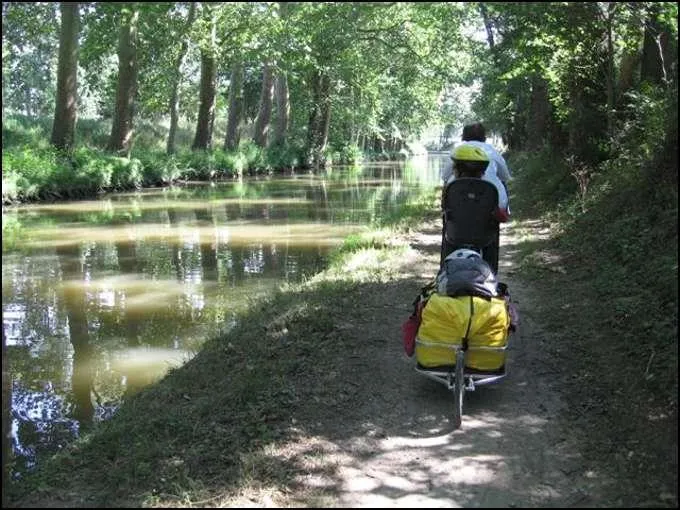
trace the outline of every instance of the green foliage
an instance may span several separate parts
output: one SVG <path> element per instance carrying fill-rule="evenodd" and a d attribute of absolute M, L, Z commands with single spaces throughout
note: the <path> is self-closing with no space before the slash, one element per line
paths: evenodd
<path fill-rule="evenodd" d="M 76 143 L 80 145 L 91 147 L 96 147 L 101 149 L 105 148 L 109 140 L 111 129 L 111 125 L 110 121 L 105 121 L 97 119 L 87 118 L 82 119 L 78 119 L 76 126 Z"/>
<path fill-rule="evenodd" d="M 361 163 L 364 159 L 364 153 L 356 144 L 346 144 L 342 145 L 338 145 L 333 147 L 329 147 L 326 158 L 334 164 L 349 165 L 356 165 Z"/>
<path fill-rule="evenodd" d="M 612 319 L 607 325 L 618 334 L 641 339 L 636 345 L 665 353 L 677 348 L 678 253 L 677 132 L 677 87 L 668 90 L 648 89 L 631 96 L 631 106 L 636 112 L 612 141 L 615 156 L 590 169 L 573 160 L 551 157 L 549 152 L 513 154 L 508 160 L 516 175 L 511 187 L 518 195 L 510 194 L 513 211 L 521 217 L 539 212 L 545 214 L 552 224 L 560 226 L 555 247 L 564 255 L 579 261 L 571 278 L 585 281 L 598 294 L 602 317 L 625 317 L 625 321 Z M 660 377 L 658 391 L 667 391 L 663 385 L 674 383 Z M 534 264 L 528 264 L 529 271 L 535 271 Z"/>
<path fill-rule="evenodd" d="M 32 200 L 42 197 L 48 182 L 56 182 L 63 165 L 60 161 L 57 151 L 51 148 L 41 149 L 34 149 L 29 146 L 20 146 L 7 150 L 3 150 L 2 158 L 3 176 L 3 203 L 19 200 Z"/>
<path fill-rule="evenodd" d="M 669 107 L 673 105 L 669 97 L 669 92 L 660 87 L 656 87 L 646 83 L 639 89 L 627 92 L 625 108 L 626 116 L 621 125 L 620 133 L 614 141 L 614 147 L 619 159 L 624 158 L 640 164 L 644 161 L 653 159 L 660 148 L 658 143 L 662 140 L 667 127 L 665 121 Z"/>
<path fill-rule="evenodd" d="M 509 185 L 511 209 L 516 212 L 528 215 L 544 213 L 551 210 L 562 201 L 572 197 L 576 191 L 576 181 L 571 175 L 571 170 L 567 161 L 563 158 L 547 149 L 537 153 L 511 153 L 507 159 L 508 165 L 512 170 L 514 179 Z M 514 189 L 522 190 L 521 194 L 513 194 Z"/>
<path fill-rule="evenodd" d="M 177 156 L 167 156 L 164 152 L 135 150 L 135 154 L 142 166 L 143 183 L 150 186 L 165 185 L 171 184 L 180 178 L 183 173 L 178 160 Z"/>
<path fill-rule="evenodd" d="M 56 68 L 58 41 L 58 18 L 59 2 L 3 2 L 2 36 L 3 56 L 2 60 L 3 86 L 3 112 L 21 113 L 31 117 L 36 116 L 49 116 L 52 112 L 56 88 Z"/>
<path fill-rule="evenodd" d="M 246 162 L 246 170 L 250 172 L 254 172 L 258 170 L 269 170 L 270 168 L 266 155 L 266 150 L 255 144 L 251 139 L 240 144 L 238 150 L 243 156 Z"/>
<path fill-rule="evenodd" d="M 3 148 L 19 146 L 27 146 L 47 148 L 49 144 L 49 135 L 51 128 L 51 121 L 46 117 L 35 119 L 22 115 L 3 116 L 3 133 L 2 138 Z"/>
<path fill-rule="evenodd" d="M 293 170 L 302 166 L 303 166 L 303 159 L 302 150 L 289 144 L 271 146 L 266 150 L 267 166 L 274 169 L 289 169 Z"/>

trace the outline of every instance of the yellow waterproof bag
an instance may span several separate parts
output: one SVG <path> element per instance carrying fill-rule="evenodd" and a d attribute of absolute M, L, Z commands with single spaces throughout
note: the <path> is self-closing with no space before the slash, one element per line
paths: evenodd
<path fill-rule="evenodd" d="M 505 363 L 505 348 L 508 342 L 510 319 L 505 299 L 499 296 L 488 299 L 475 296 L 451 297 L 434 293 L 428 300 L 422 312 L 422 320 L 418 330 L 415 351 L 417 362 L 422 366 L 428 368 L 450 365 L 455 365 L 455 350 L 449 347 L 427 345 L 422 342 L 433 342 L 451 345 L 461 345 L 463 338 L 467 335 L 469 348 L 465 357 L 465 364 L 467 368 L 485 371 L 494 371 L 500 369 Z M 493 347 L 499 350 L 475 350 L 475 347 Z"/>

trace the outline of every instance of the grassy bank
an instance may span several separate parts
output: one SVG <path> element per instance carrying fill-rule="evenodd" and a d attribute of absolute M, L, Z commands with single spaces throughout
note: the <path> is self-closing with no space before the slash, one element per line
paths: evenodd
<path fill-rule="evenodd" d="M 539 240 L 526 228 L 526 242 L 521 245 L 520 274 L 537 294 L 535 315 L 545 318 L 550 337 L 542 348 L 550 349 L 563 363 L 547 368 L 562 386 L 571 428 L 579 434 L 587 447 L 583 451 L 588 461 L 619 470 L 618 476 L 627 482 L 615 496 L 622 506 L 677 506 L 677 417 L 678 371 L 677 317 L 678 295 L 678 232 L 677 183 L 663 182 L 659 175 L 677 175 L 677 160 L 673 169 L 662 146 L 662 136 L 652 143 L 649 153 L 661 156 L 635 159 L 626 154 L 589 171 L 589 181 L 583 183 L 583 172 L 550 155 L 515 155 L 510 162 L 516 173 L 514 209 L 519 219 L 540 219 L 551 235 Z"/>
<path fill-rule="evenodd" d="M 49 145 L 51 123 L 46 119 L 31 119 L 15 116 L 3 119 L 2 184 L 2 198 L 4 204 L 32 201 L 71 199 L 93 197 L 100 193 L 169 185 L 179 181 L 231 179 L 242 176 L 300 170 L 305 167 L 304 148 L 293 145 L 261 148 L 250 141 L 243 141 L 236 150 L 228 151 L 217 148 L 207 151 L 189 151 L 191 137 L 189 128 L 179 130 L 177 146 L 183 148 L 169 156 L 164 149 L 167 131 L 156 124 L 141 122 L 134 146 L 128 157 L 118 157 L 105 151 L 109 127 L 106 121 L 84 119 L 77 124 L 77 146 L 71 154 L 64 154 Z M 355 146 L 350 145 L 337 148 L 329 147 L 325 155 L 326 160 L 333 164 L 356 164 L 366 160 L 385 160 L 403 158 L 404 153 L 364 153 Z"/>

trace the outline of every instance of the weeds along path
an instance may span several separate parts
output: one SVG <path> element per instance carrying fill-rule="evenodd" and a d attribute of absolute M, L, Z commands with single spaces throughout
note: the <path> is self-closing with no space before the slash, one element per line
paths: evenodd
<path fill-rule="evenodd" d="M 404 356 L 399 325 L 408 317 L 412 300 L 439 268 L 440 225 L 432 224 L 410 237 L 411 256 L 403 258 L 399 278 L 379 286 L 378 291 L 362 294 L 361 306 L 353 306 L 344 326 L 349 334 L 360 335 L 365 353 L 338 360 L 338 372 L 348 372 L 353 405 L 341 414 L 314 417 L 317 427 L 308 437 L 273 453 L 289 458 L 305 455 L 309 473 L 298 479 L 300 489 L 275 503 L 283 505 L 350 507 L 556 507 L 607 505 L 597 496 L 608 481 L 583 467 L 576 441 L 559 423 L 558 416 L 563 405 L 552 378 L 557 360 L 547 359 L 540 345 L 550 340 L 540 325 L 549 318 L 534 315 L 532 290 L 513 278 L 514 237 L 510 227 L 504 226 L 501 239 L 500 279 L 507 282 L 521 314 L 520 330 L 512 336 L 508 358 L 508 377 L 496 385 L 480 387 L 466 395 L 462 428 L 452 432 L 453 395 L 443 385 L 419 375 L 413 370 L 414 359 Z"/>

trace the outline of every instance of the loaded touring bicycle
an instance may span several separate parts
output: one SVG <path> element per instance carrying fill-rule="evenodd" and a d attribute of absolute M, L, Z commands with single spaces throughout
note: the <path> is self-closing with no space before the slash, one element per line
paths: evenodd
<path fill-rule="evenodd" d="M 465 391 L 474 391 L 476 387 L 498 382 L 506 376 L 506 352 L 509 335 L 515 329 L 516 318 L 506 285 L 497 281 L 499 242 L 499 223 L 496 216 L 498 193 L 494 185 L 478 178 L 459 178 L 448 184 L 442 197 L 443 223 L 440 271 L 435 280 L 424 288 L 416 300 L 414 313 L 417 327 L 412 349 L 415 353 L 415 369 L 419 374 L 445 385 L 454 395 L 453 424 L 456 429 L 461 426 Z"/>

